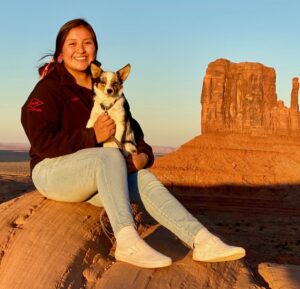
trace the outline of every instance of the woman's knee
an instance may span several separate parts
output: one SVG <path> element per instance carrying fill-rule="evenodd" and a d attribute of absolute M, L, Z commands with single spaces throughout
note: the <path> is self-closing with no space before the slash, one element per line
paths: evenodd
<path fill-rule="evenodd" d="M 126 164 L 124 156 L 122 154 L 119 149 L 113 148 L 102 148 L 97 152 L 99 153 L 94 155 L 94 164 L 96 168 L 101 169 L 101 168 L 106 171 L 115 171 L 119 170 L 123 171 L 127 170 L 126 168 Z"/>
<path fill-rule="evenodd" d="M 137 174 L 138 174 L 138 177 L 139 181 L 145 182 L 158 181 L 157 177 L 149 170 L 147 169 L 142 169 L 140 170 L 139 170 Z"/>
<path fill-rule="evenodd" d="M 150 195 L 154 193 L 160 188 L 163 186 L 163 185 L 153 173 L 147 169 L 143 169 L 137 172 L 137 180 L 138 186 L 141 196 L 143 195 L 146 196 L 150 194 Z"/>

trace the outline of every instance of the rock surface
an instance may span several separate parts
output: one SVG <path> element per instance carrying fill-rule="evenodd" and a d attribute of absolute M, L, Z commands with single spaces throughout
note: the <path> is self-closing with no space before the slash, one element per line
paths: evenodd
<path fill-rule="evenodd" d="M 86 288 L 90 289 L 147 288 L 159 289 L 172 288 L 216 288 L 225 289 L 234 288 L 239 289 L 262 288 L 255 284 L 249 269 L 243 261 L 210 264 L 194 262 L 191 258 L 191 252 L 172 235 L 164 229 L 156 226 L 150 228 L 144 232 L 147 242 L 160 251 L 171 256 L 175 262 L 171 267 L 163 269 L 143 269 L 120 262 L 114 262 L 109 256 L 111 245 L 101 232 L 99 222 L 99 209 L 88 204 L 73 204 L 61 203 L 47 200 L 36 191 L 34 191 L 0 205 L 0 289 L 7 289 L 73 289 Z"/>
<path fill-rule="evenodd" d="M 282 101 L 277 100 L 275 79 L 276 80 L 275 70 L 258 63 L 233 63 L 224 59 L 219 59 L 209 64 L 204 78 L 201 98 L 202 108 L 202 134 L 182 145 L 179 149 L 156 161 L 152 170 L 174 195 L 209 228 L 227 238 L 235 244 L 239 244 L 247 249 L 247 258 L 253 271 L 259 276 L 258 267 L 259 263 L 268 262 L 300 265 L 300 241 L 299 237 L 300 227 L 300 147 L 298 95 L 299 87 L 298 77 L 293 79 L 291 97 L 291 108 L 285 107 Z M 290 280 L 281 278 L 282 288 L 289 288 Z M 299 280 L 293 280 L 299 289 Z"/>
<path fill-rule="evenodd" d="M 285 107 L 283 101 L 277 100 L 276 89 L 276 74 L 274 69 L 259 63 L 252 63 L 248 62 L 236 63 L 231 62 L 225 59 L 219 59 L 209 64 L 203 82 L 201 99 L 202 107 L 202 116 L 201 121 L 202 133 L 213 132 L 225 132 L 247 133 L 257 135 L 273 134 L 274 135 L 299 135 L 299 125 L 300 119 L 298 103 L 298 95 L 299 85 L 298 78 L 293 78 L 293 87 L 291 95 L 291 108 Z"/>
<path fill-rule="evenodd" d="M 271 289 L 281 289 L 285 288 L 292 289 L 299 289 L 300 279 L 300 266 L 291 265 L 287 265 L 267 263 L 263 263 L 259 265 L 259 271 L 260 273 L 265 279 L 268 283 Z"/>
<path fill-rule="evenodd" d="M 192 212 L 210 228 L 228 239 L 234 244 L 239 244 L 247 249 L 247 259 L 252 263 L 255 270 L 260 262 L 274 262 L 295 264 L 300 265 L 300 197 L 300 146 L 299 139 L 295 138 L 290 139 L 272 136 L 266 137 L 255 137 L 247 135 L 205 134 L 195 138 L 182 146 L 176 151 L 156 161 L 152 170 L 177 198 Z"/>
<path fill-rule="evenodd" d="M 75 288 L 79 288 L 83 282 L 82 271 L 91 265 L 96 254 L 106 254 L 105 241 L 100 247 L 100 235 L 98 223 L 99 210 L 86 204 L 77 205 L 60 203 L 47 200 L 36 191 L 4 203 L 0 207 L 1 221 L 0 246 L 1 250 L 0 259 L 0 288 L 7 289 L 20 288 L 24 289 L 45 288 L 67 288 L 73 284 L 77 284 Z"/>

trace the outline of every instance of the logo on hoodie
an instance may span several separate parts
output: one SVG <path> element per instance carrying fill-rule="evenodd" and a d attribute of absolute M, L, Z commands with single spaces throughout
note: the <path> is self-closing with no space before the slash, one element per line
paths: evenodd
<path fill-rule="evenodd" d="M 45 103 L 39 99 L 35 98 L 31 98 L 27 105 L 28 112 L 29 111 L 43 112 L 42 111 L 41 106 Z"/>

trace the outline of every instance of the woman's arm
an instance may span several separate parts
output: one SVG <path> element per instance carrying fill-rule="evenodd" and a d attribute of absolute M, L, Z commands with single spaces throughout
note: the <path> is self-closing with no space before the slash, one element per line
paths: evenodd
<path fill-rule="evenodd" d="M 44 83 L 39 83 L 35 88 L 22 108 L 21 121 L 32 148 L 33 153 L 43 158 L 50 158 L 72 153 L 80 149 L 92 147 L 96 147 L 97 143 L 95 133 L 93 128 L 77 127 L 61 130 L 62 125 L 61 120 L 64 107 L 60 102 L 57 96 L 60 92 L 56 89 Z"/>

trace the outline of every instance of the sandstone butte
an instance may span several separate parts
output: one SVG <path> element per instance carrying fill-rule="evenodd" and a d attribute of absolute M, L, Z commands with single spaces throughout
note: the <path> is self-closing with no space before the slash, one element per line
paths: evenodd
<path fill-rule="evenodd" d="M 102 232 L 99 223 L 99 209 L 87 204 L 68 204 L 47 200 L 34 190 L 16 197 L 2 197 L 3 202 L 0 206 L 0 289 L 6 289 L 103 288 L 107 289 L 130 288 L 148 289 L 183 288 L 211 289 L 299 288 L 300 242 L 299 182 L 300 178 L 298 79 L 294 77 L 291 95 L 291 107 L 287 108 L 276 96 L 275 70 L 258 63 L 233 63 L 224 59 L 219 59 L 209 64 L 204 78 L 201 99 L 202 108 L 201 125 L 202 134 L 182 145 L 179 149 L 156 160 L 152 169 L 174 195 L 210 229 L 234 244 L 244 246 L 247 251 L 247 258 L 238 261 L 219 263 L 200 263 L 191 261 L 191 252 L 165 229 L 150 222 L 139 226 L 140 232 L 152 246 L 173 258 L 174 264 L 168 268 L 152 270 L 139 268 L 112 260 L 113 248 Z"/>

